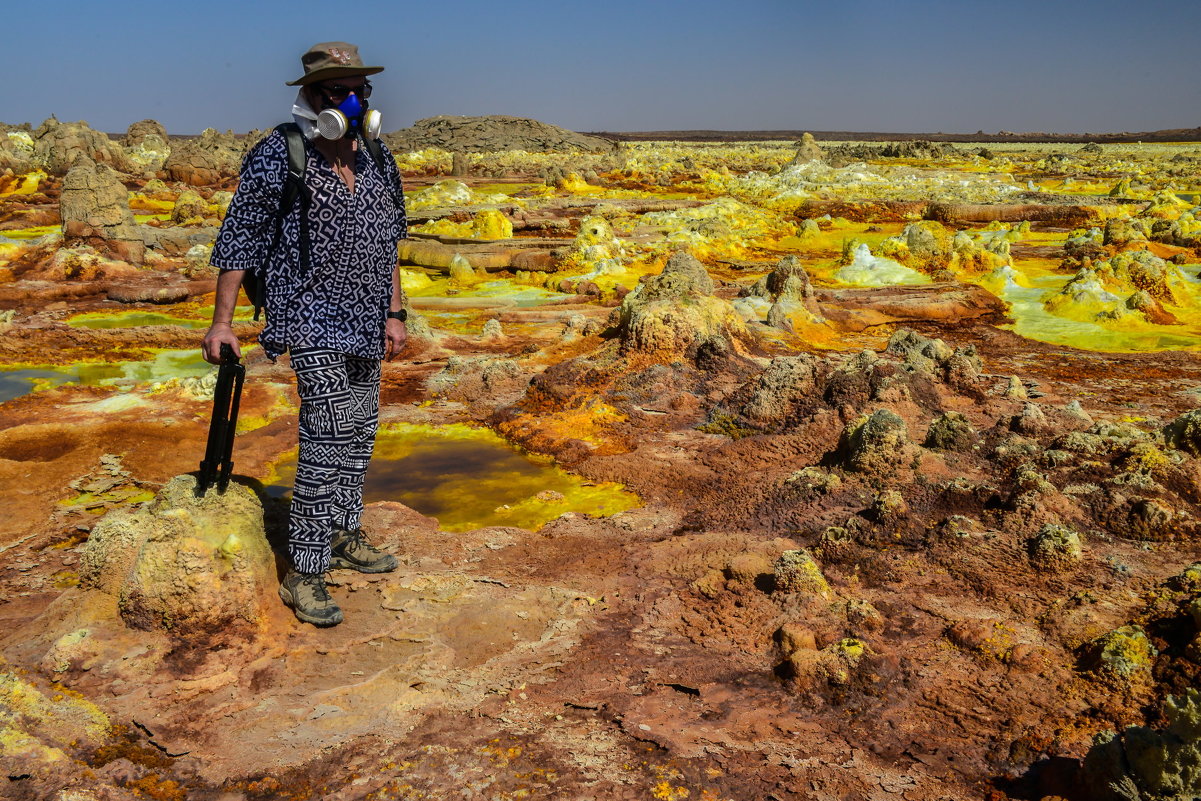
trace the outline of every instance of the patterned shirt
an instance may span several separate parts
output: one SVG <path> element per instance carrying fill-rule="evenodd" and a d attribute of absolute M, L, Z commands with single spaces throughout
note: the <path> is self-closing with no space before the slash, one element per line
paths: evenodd
<path fill-rule="evenodd" d="M 268 254 L 279 214 L 288 161 L 285 135 L 276 130 L 250 150 L 242 166 L 240 183 L 221 227 L 210 261 L 222 271 L 264 267 L 267 322 L 258 339 L 272 360 L 290 348 L 320 347 L 364 358 L 384 358 L 386 312 L 390 303 L 398 240 L 408 236 L 400 174 L 387 148 L 383 147 L 385 168 L 383 172 L 364 146 L 356 152 L 354 192 L 350 191 L 322 154 L 307 139 L 304 181 L 311 193 L 307 221 L 311 252 L 309 274 L 303 274 L 299 253 L 301 201 L 297 201 L 284 217 L 279 244 L 273 254 Z M 393 197 L 401 199 L 400 209 Z"/>

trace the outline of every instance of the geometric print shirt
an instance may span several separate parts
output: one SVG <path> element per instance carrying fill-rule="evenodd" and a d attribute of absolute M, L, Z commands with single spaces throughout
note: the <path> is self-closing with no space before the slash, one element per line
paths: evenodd
<path fill-rule="evenodd" d="M 364 358 L 383 359 L 386 315 L 390 301 L 399 240 L 408 237 L 399 170 L 387 148 L 383 146 L 384 172 L 361 144 L 356 153 L 354 192 L 336 175 L 327 160 L 307 139 L 304 181 L 311 194 L 307 222 L 310 251 L 309 274 L 303 274 L 299 255 L 301 199 L 284 215 L 278 248 L 269 254 L 279 215 L 288 162 L 286 140 L 282 132 L 274 131 L 250 150 L 242 165 L 240 182 L 214 244 L 210 263 L 222 270 L 259 269 L 266 282 L 266 323 L 258 339 L 271 360 L 291 348 L 321 347 Z M 394 197 L 402 198 L 399 210 Z"/>

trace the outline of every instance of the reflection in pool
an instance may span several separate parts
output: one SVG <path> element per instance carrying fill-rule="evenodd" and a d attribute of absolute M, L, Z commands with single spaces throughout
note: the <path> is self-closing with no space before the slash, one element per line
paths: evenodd
<path fill-rule="evenodd" d="M 556 467 L 552 462 L 525 454 L 489 430 L 458 424 L 439 426 L 394 423 L 381 428 L 365 486 L 365 502 L 397 501 L 438 519 L 443 530 L 460 531 L 491 525 L 507 525 L 535 529 L 566 512 L 609 515 L 640 505 L 638 497 L 614 482 L 592 482 Z M 289 493 L 295 475 L 295 451 L 276 464 L 266 483 L 270 494 L 278 498 Z"/>

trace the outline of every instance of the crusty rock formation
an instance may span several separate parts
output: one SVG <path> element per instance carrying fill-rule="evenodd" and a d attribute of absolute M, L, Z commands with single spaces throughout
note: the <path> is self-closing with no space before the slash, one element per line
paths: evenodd
<path fill-rule="evenodd" d="M 211 488 L 203 498 L 195 497 L 196 479 L 191 475 L 180 475 L 168 482 L 151 503 L 137 510 L 120 509 L 105 516 L 92 531 L 81 558 L 80 585 L 116 596 L 122 620 L 131 628 L 164 631 L 179 637 L 204 636 L 227 630 L 251 635 L 261 630 L 275 585 L 275 564 L 264 535 L 262 504 L 251 490 L 232 482 L 223 495 Z"/>
<path fill-rule="evenodd" d="M 963 414 L 955 411 L 950 411 L 944 413 L 935 419 L 929 427 L 924 445 L 928 448 L 953 451 L 969 451 L 979 443 L 979 434 Z"/>
<path fill-rule="evenodd" d="M 825 154 L 810 132 L 805 132 L 798 144 L 798 149 L 796 154 L 792 160 L 787 166 L 794 166 L 824 159 Z"/>
<path fill-rule="evenodd" d="M 85 121 L 64 123 L 51 116 L 32 132 L 34 144 L 34 162 L 52 175 L 65 175 L 81 155 L 95 162 L 105 164 L 123 172 L 128 171 L 128 162 L 124 152 L 119 145 L 111 141 L 105 133 L 93 130 Z"/>
<path fill-rule="evenodd" d="M 385 141 L 394 153 L 435 148 L 453 152 L 487 152 L 511 150 L 522 150 L 530 152 L 580 152 L 607 153 L 615 148 L 610 140 L 581 134 L 536 120 L 505 115 L 485 116 L 440 116 L 418 120 L 412 127 L 399 130 L 385 136 Z"/>
<path fill-rule="evenodd" d="M 208 203 L 195 191 L 187 190 L 179 194 L 171 211 L 171 221 L 177 225 L 181 225 L 197 219 L 203 220 L 208 213 Z"/>
<path fill-rule="evenodd" d="M 952 144 L 919 140 L 897 142 L 875 143 L 847 143 L 831 149 L 826 154 L 831 164 L 841 166 L 854 161 L 865 161 L 881 158 L 935 159 L 958 152 Z"/>
<path fill-rule="evenodd" d="M 1081 776 L 1089 797 L 1098 801 L 1184 801 L 1195 798 L 1201 778 L 1201 691 L 1188 687 L 1181 696 L 1169 696 L 1165 704 L 1166 725 L 1162 730 L 1133 725 L 1121 733 L 1107 732 L 1098 736 L 1083 762 Z"/>
<path fill-rule="evenodd" d="M 1047 524 L 1028 543 L 1028 551 L 1031 562 L 1041 568 L 1052 571 L 1063 571 L 1075 566 L 1082 559 L 1083 551 L 1079 534 L 1071 528 L 1055 524 Z"/>
<path fill-rule="evenodd" d="M 759 297 L 777 302 L 783 300 L 801 302 L 813 297 L 814 293 L 809 276 L 795 254 L 782 257 L 774 269 L 746 291 L 747 296 Z"/>
<path fill-rule="evenodd" d="M 164 162 L 162 168 L 169 176 L 170 180 L 183 182 L 195 186 L 213 185 L 238 174 L 244 150 L 243 143 L 232 132 L 220 133 L 209 127 L 198 138 L 175 141 L 172 145 L 170 154 Z"/>
<path fill-rule="evenodd" d="M 844 432 L 843 451 L 845 467 L 849 470 L 881 478 L 894 478 L 912 463 L 917 448 L 909 439 L 907 427 L 902 418 L 890 410 L 882 408 L 848 426 Z"/>
<path fill-rule="evenodd" d="M 1201 458 L 1201 409 L 1195 409 L 1180 416 L 1167 425 L 1164 430 L 1165 438 L 1169 446 Z"/>
<path fill-rule="evenodd" d="M 677 251 L 670 258 L 660 275 L 644 277 L 639 286 L 626 296 L 616 314 L 623 347 L 626 351 L 658 356 L 679 355 L 695 356 L 699 348 L 707 343 L 720 342 L 727 346 L 748 336 L 742 319 L 729 303 L 713 296 L 714 284 L 702 264 L 686 251 Z"/>
<path fill-rule="evenodd" d="M 807 550 L 800 549 L 786 551 L 778 557 L 773 566 L 776 591 L 788 593 L 809 593 L 825 598 L 830 595 L 830 587 L 818 564 Z"/>
<path fill-rule="evenodd" d="M 154 119 L 147 119 L 131 124 L 120 143 L 131 165 L 135 165 L 150 173 L 160 170 L 170 151 L 169 139 L 164 127 Z"/>
<path fill-rule="evenodd" d="M 165 128 L 157 121 L 153 119 L 145 119 L 134 123 L 129 126 L 125 135 L 120 142 L 123 147 L 134 147 L 144 142 L 148 136 L 157 136 L 159 140 L 166 142 L 168 138 Z"/>
<path fill-rule="evenodd" d="M 747 401 L 741 408 L 741 412 L 749 422 L 765 430 L 771 430 L 793 424 L 813 409 L 820 394 L 819 381 L 824 374 L 826 365 L 807 353 L 793 356 L 775 358 L 762 373 L 754 379 Z"/>
<path fill-rule="evenodd" d="M 116 172 L 108 165 L 82 160 L 65 175 L 60 202 L 64 238 L 68 243 L 81 241 L 110 251 L 125 261 L 141 263 L 144 253 L 144 243 L 128 204 L 128 193 Z"/>
<path fill-rule="evenodd" d="M 32 138 L 27 126 L 22 128 L 0 124 L 0 172 L 10 170 L 16 175 L 26 174 L 35 168 L 34 159 L 34 148 Z"/>

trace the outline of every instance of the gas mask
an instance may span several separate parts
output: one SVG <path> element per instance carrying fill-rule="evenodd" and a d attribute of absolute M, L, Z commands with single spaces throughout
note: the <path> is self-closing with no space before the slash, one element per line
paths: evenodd
<path fill-rule="evenodd" d="M 319 134 L 326 139 L 336 140 L 344 137 L 353 138 L 361 133 L 365 138 L 374 139 L 378 138 L 381 127 L 381 116 L 378 111 L 367 108 L 367 104 L 359 99 L 356 93 L 351 93 L 342 102 L 331 108 L 325 108 L 317 114 L 316 127 Z"/>

